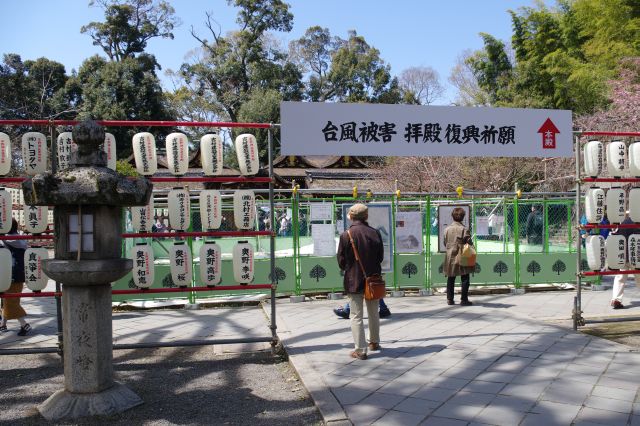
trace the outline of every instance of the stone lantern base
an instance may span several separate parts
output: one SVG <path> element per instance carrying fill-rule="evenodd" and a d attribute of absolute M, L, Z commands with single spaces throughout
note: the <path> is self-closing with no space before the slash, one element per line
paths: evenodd
<path fill-rule="evenodd" d="M 107 416 L 117 414 L 142 404 L 143 400 L 135 393 L 123 384 L 115 382 L 113 386 L 101 392 L 88 394 L 72 393 L 66 390 L 60 390 L 51 395 L 48 399 L 38 406 L 37 409 L 44 418 L 50 421 L 57 421 L 63 419 L 71 419 L 92 416 Z"/>

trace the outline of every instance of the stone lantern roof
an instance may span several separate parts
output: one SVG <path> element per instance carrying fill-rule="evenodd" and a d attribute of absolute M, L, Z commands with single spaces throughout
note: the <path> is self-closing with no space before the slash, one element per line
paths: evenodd
<path fill-rule="evenodd" d="M 37 175 L 23 183 L 23 188 L 25 203 L 31 205 L 99 205 L 122 206 L 141 206 L 147 204 L 152 193 L 152 183 L 145 178 L 129 179 L 106 167 L 107 163 L 106 155 L 99 146 L 104 143 L 105 133 L 103 127 L 98 125 L 95 121 L 87 120 L 73 128 L 73 140 L 78 146 L 77 152 L 72 155 L 69 169 L 59 171 L 54 174 L 48 172 Z"/>

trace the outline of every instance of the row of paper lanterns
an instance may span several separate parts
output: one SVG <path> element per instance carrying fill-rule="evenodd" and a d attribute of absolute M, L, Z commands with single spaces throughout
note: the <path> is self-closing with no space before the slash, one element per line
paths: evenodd
<path fill-rule="evenodd" d="M 628 241 L 623 235 L 609 235 L 606 239 L 600 235 L 591 235 L 587 237 L 585 242 L 587 262 L 590 269 L 598 271 L 606 266 L 610 269 L 616 270 L 625 269 L 628 261 L 628 263 L 632 269 L 640 269 L 640 234 L 633 234 L 628 237 Z"/>
<path fill-rule="evenodd" d="M 48 151 L 45 134 L 38 132 L 27 132 L 22 137 L 22 156 L 26 174 L 35 175 L 46 171 L 48 155 Z M 155 174 L 157 170 L 156 142 L 154 136 L 147 132 L 141 132 L 133 136 L 133 148 L 136 167 L 139 174 L 147 176 Z M 166 155 L 169 171 L 177 177 L 187 173 L 189 164 L 188 139 L 184 133 L 171 133 L 166 138 Z M 202 167 L 205 175 L 215 176 L 221 174 L 223 170 L 223 149 L 221 137 L 216 134 L 206 134 L 201 139 L 201 148 Z M 258 150 L 256 138 L 251 134 L 240 134 L 235 141 L 235 147 L 241 175 L 255 175 L 259 169 Z M 57 159 L 60 170 L 65 169 L 69 167 L 73 145 L 72 132 L 62 132 L 57 139 Z M 0 175 L 5 175 L 9 173 L 11 165 L 11 148 L 10 137 L 4 133 L 0 133 Z M 116 144 L 115 137 L 110 133 L 106 133 L 103 149 L 107 156 L 108 167 L 115 171 L 116 165 Z"/>
<path fill-rule="evenodd" d="M 190 194 L 188 190 L 183 188 L 176 188 L 169 191 L 167 199 L 170 226 L 174 229 L 180 231 L 187 231 L 190 226 L 191 215 L 190 200 Z M 199 196 L 200 213 L 202 226 L 204 231 L 219 229 L 222 221 L 222 200 L 220 190 L 201 190 Z M 233 195 L 234 221 L 237 228 L 243 230 L 253 229 L 255 221 L 255 195 L 253 190 L 236 190 Z M 131 207 L 132 219 L 132 225 L 135 232 L 151 232 L 154 218 L 154 202 L 152 197 L 147 205 L 140 207 Z"/>
<path fill-rule="evenodd" d="M 25 230 L 30 233 L 36 234 L 45 232 L 48 225 L 48 206 L 36 206 L 24 205 L 23 207 L 25 223 Z M 12 216 L 13 202 L 11 194 L 5 188 L 0 188 L 0 234 L 6 234 L 10 231 L 12 222 Z"/>
<path fill-rule="evenodd" d="M 586 176 L 595 177 L 599 176 L 604 171 L 605 153 L 606 149 L 606 167 L 608 172 L 611 177 L 624 177 L 627 173 L 634 177 L 640 177 L 640 141 L 632 143 L 628 146 L 628 151 L 625 143 L 621 141 L 613 141 L 605 145 L 599 141 L 590 141 L 585 144 L 583 149 L 584 155 L 584 171 Z"/>
<path fill-rule="evenodd" d="M 221 282 L 221 262 L 222 252 L 220 247 L 217 243 L 205 241 L 199 251 L 199 274 L 200 282 L 206 286 L 214 286 Z M 139 243 L 131 249 L 131 256 L 133 263 L 132 277 L 136 286 L 142 288 L 150 288 L 154 281 L 154 257 L 151 245 L 144 243 Z M 192 256 L 188 245 L 183 242 L 174 242 L 169 251 L 169 256 L 171 276 L 174 284 L 181 287 L 190 286 L 193 277 L 192 264 Z M 254 280 L 254 250 L 252 244 L 246 241 L 239 241 L 233 248 L 233 270 L 235 283 L 248 284 Z"/>
<path fill-rule="evenodd" d="M 628 202 L 629 216 L 633 222 L 640 222 L 640 188 L 632 188 L 627 191 L 621 188 L 610 188 L 606 190 L 602 188 L 593 187 L 586 190 L 585 195 L 585 216 L 588 223 L 597 224 L 601 222 L 604 216 L 606 206 L 607 217 L 610 223 L 614 224 L 621 223 L 625 218 L 626 207 Z"/>
<path fill-rule="evenodd" d="M 22 155 L 25 171 L 29 175 L 34 175 L 45 172 L 47 167 L 48 151 L 46 137 L 43 133 L 37 132 L 27 132 L 22 137 Z M 70 162 L 72 149 L 74 145 L 71 132 L 63 132 L 58 135 L 57 142 L 57 158 L 58 168 L 61 170 L 68 169 Z M 9 173 L 11 166 L 11 146 L 10 137 L 6 134 L 0 132 L 0 175 L 5 175 Z M 115 137 L 110 133 L 106 133 L 103 149 L 107 156 L 107 166 L 114 171 L 116 168 L 116 144 Z"/>
<path fill-rule="evenodd" d="M 42 260 L 48 259 L 48 249 L 40 247 L 31 247 L 26 249 L 24 256 L 24 261 L 25 283 L 30 290 L 35 291 L 41 291 L 46 287 L 48 279 L 42 268 Z M 6 248 L 0 248 L 0 292 L 4 292 L 8 290 L 12 282 L 12 270 L 13 260 L 10 250 Z"/>
<path fill-rule="evenodd" d="M 143 175 L 153 175 L 157 170 L 156 144 L 154 136 L 147 132 L 140 132 L 133 137 L 133 149 L 137 172 Z M 188 145 L 188 137 L 182 133 L 172 133 L 166 137 L 166 155 L 169 171 L 178 177 L 187 173 L 189 160 Z M 221 137 L 216 134 L 205 134 L 201 139 L 200 146 L 202 167 L 205 175 L 213 176 L 222 174 L 223 168 L 223 147 Z M 241 134 L 235 140 L 235 149 L 240 170 L 242 175 L 255 175 L 259 169 L 257 140 L 253 134 Z"/>

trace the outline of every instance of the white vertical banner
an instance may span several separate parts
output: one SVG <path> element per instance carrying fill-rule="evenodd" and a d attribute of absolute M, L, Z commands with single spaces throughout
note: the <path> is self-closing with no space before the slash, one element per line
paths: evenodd
<path fill-rule="evenodd" d="M 48 278 L 45 274 L 42 267 L 42 260 L 48 259 L 48 252 L 46 248 L 40 247 L 33 247 L 26 250 L 24 254 L 25 283 L 30 290 L 37 292 L 42 290 L 47 286 Z"/>
<path fill-rule="evenodd" d="M 103 150 L 107 156 L 107 167 L 112 170 L 116 171 L 116 163 L 117 159 L 116 144 L 115 136 L 110 133 L 105 133 L 105 140 L 103 144 Z"/>
<path fill-rule="evenodd" d="M 177 242 L 170 248 L 170 267 L 172 279 L 175 285 L 182 287 L 190 286 L 192 281 L 192 262 L 191 253 L 188 245 L 183 242 Z"/>
<path fill-rule="evenodd" d="M 56 144 L 57 152 L 58 169 L 63 170 L 68 169 L 70 164 L 73 145 L 72 132 L 63 132 L 58 135 Z"/>
<path fill-rule="evenodd" d="M 567 110 L 434 106 L 344 103 L 281 102 L 281 155 L 348 155 L 371 156 L 439 156 L 534 157 L 573 157 L 572 122 L 572 112 Z"/>
<path fill-rule="evenodd" d="M 201 139 L 200 149 L 201 155 L 201 162 L 204 174 L 209 176 L 222 174 L 223 168 L 223 148 L 222 141 L 219 135 L 215 134 L 206 134 Z"/>
<path fill-rule="evenodd" d="M 152 247 L 146 243 L 139 243 L 131 249 L 131 258 L 133 261 L 132 277 L 136 286 L 140 288 L 149 288 L 153 285 L 154 279 L 154 256 Z"/>
<path fill-rule="evenodd" d="M 255 196 L 253 190 L 238 190 L 234 192 L 234 221 L 237 228 L 243 230 L 249 230 L 253 228 L 255 220 Z"/>
<path fill-rule="evenodd" d="M 188 153 L 188 139 L 186 135 L 182 133 L 171 133 L 166 138 L 166 154 L 169 171 L 174 175 L 180 176 L 186 174 L 188 167 L 189 156 Z"/>
<path fill-rule="evenodd" d="M 169 218 L 170 226 L 174 229 L 180 231 L 187 231 L 190 225 L 190 198 L 189 191 L 183 188 L 174 188 L 169 193 L 167 198 L 168 202 Z"/>
<path fill-rule="evenodd" d="M 47 142 L 44 134 L 37 132 L 27 132 L 22 137 L 22 155 L 25 172 L 29 175 L 34 175 L 45 172 L 46 170 L 48 155 Z"/>
<path fill-rule="evenodd" d="M 221 280 L 221 258 L 222 252 L 220 246 L 213 242 L 205 242 L 201 247 L 199 253 L 199 257 L 200 281 L 206 286 L 216 286 Z"/>
<path fill-rule="evenodd" d="M 146 176 L 153 175 L 157 170 L 157 163 L 155 137 L 151 133 L 145 132 L 134 134 L 133 141 L 133 148 L 137 172 Z"/>
<path fill-rule="evenodd" d="M 199 202 L 201 219 L 202 229 L 206 231 L 213 229 L 217 229 L 220 227 L 222 218 L 221 199 L 220 191 L 215 190 L 202 190 L 200 193 Z"/>
<path fill-rule="evenodd" d="M 258 172 L 259 166 L 258 151 L 257 142 L 255 136 L 251 134 L 240 134 L 235 141 L 235 147 L 240 170 L 242 175 L 254 175 Z"/>
<path fill-rule="evenodd" d="M 11 152 L 11 143 L 9 135 L 4 133 L 0 132 L 0 176 L 8 174 L 11 168 L 12 159 Z"/>
<path fill-rule="evenodd" d="M 154 223 L 154 202 L 153 195 L 150 199 L 148 204 L 144 206 L 131 206 L 132 221 L 132 225 L 135 232 L 139 232 L 143 233 L 152 231 L 152 227 Z"/>
<path fill-rule="evenodd" d="M 233 250 L 233 268 L 235 281 L 241 284 L 247 284 L 254 280 L 254 252 L 253 247 L 248 241 L 239 241 L 235 246 Z"/>
<path fill-rule="evenodd" d="M 23 208 L 24 210 L 24 220 L 25 230 L 30 233 L 35 234 L 43 233 L 47 229 L 48 223 L 48 206 L 31 206 L 25 204 Z"/>

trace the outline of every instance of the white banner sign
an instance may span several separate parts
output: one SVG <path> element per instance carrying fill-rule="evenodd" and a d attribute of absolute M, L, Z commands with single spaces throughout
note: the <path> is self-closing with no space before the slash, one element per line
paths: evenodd
<path fill-rule="evenodd" d="M 333 214 L 333 203 L 314 202 L 309 204 L 310 208 L 310 220 L 315 221 L 328 221 L 332 220 Z"/>
<path fill-rule="evenodd" d="M 561 110 L 401 105 L 291 102 L 281 102 L 281 155 L 348 155 L 371 156 L 445 156 L 528 157 L 572 157 L 572 111 Z"/>

